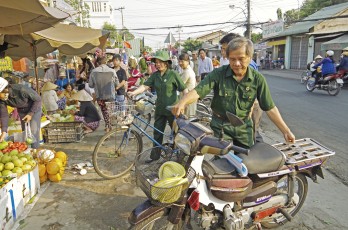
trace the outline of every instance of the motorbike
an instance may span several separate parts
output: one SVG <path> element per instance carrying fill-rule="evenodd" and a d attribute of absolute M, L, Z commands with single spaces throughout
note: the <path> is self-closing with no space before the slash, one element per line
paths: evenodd
<path fill-rule="evenodd" d="M 327 90 L 328 94 L 332 96 L 337 96 L 343 86 L 344 82 L 342 78 L 344 77 L 344 73 L 343 75 L 340 71 L 339 73 L 333 74 L 328 75 L 323 78 L 320 78 L 318 82 L 318 86 L 315 85 L 315 81 L 314 77 L 310 77 L 307 82 L 306 85 L 306 89 L 310 92 L 311 92 L 315 89 L 322 90 Z"/>
<path fill-rule="evenodd" d="M 137 178 L 137 184 L 147 196 L 147 200 L 137 206 L 131 213 L 128 219 L 132 229 L 225 229 L 232 230 L 272 228 L 280 226 L 291 220 L 300 210 L 303 205 L 308 193 L 308 177 L 317 183 L 317 176 L 324 178 L 321 167 L 334 152 L 311 138 L 300 139 L 291 144 L 282 143 L 271 145 L 264 143 L 257 143 L 249 149 L 246 149 L 233 145 L 233 141 L 226 141 L 219 137 L 214 137 L 211 130 L 198 123 L 176 118 L 173 128 L 175 135 L 173 148 L 162 150 L 160 159 L 151 163 L 144 163 L 150 154 L 151 149 L 140 154 L 135 161 L 135 170 Z M 232 114 L 228 113 L 226 115 L 231 125 L 237 126 L 244 124 L 242 120 Z M 184 166 L 186 174 L 178 170 L 177 162 Z M 164 177 L 164 175 L 172 175 L 172 177 Z"/>

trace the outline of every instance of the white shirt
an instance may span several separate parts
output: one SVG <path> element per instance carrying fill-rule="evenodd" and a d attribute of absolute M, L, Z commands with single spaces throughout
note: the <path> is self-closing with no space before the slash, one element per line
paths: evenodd
<path fill-rule="evenodd" d="M 229 60 L 226 58 L 221 57 L 220 60 L 220 66 L 227 65 L 229 65 Z"/>

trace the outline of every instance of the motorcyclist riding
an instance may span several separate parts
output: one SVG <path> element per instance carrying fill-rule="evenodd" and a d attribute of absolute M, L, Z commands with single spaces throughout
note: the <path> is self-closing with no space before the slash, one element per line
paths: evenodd
<path fill-rule="evenodd" d="M 334 52 L 335 51 L 330 50 L 326 51 L 326 57 L 320 62 L 314 65 L 313 68 L 315 68 L 315 69 L 320 66 L 321 66 L 321 75 L 319 72 L 315 78 L 315 86 L 316 88 L 319 87 L 318 82 L 321 77 L 325 78 L 324 77 L 330 74 L 335 74 L 336 72 L 335 62 L 333 58 Z"/>
<path fill-rule="evenodd" d="M 340 63 L 337 67 L 338 67 L 338 71 L 342 72 L 345 73 L 343 72 L 348 72 L 348 47 L 347 47 L 342 50 L 342 57 Z"/>
<path fill-rule="evenodd" d="M 322 61 L 322 57 L 321 55 L 317 55 L 313 61 L 310 65 L 310 71 L 313 73 L 311 74 L 313 78 L 314 77 L 319 73 L 318 68 L 314 68 L 314 64 L 315 65 Z"/>

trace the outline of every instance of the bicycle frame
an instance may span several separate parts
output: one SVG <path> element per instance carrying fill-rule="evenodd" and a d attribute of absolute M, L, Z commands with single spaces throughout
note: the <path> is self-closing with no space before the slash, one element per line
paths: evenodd
<path fill-rule="evenodd" d="M 134 123 L 134 120 L 133 121 L 129 127 L 129 131 L 130 133 L 131 125 L 135 127 L 143 134 L 151 140 L 156 146 L 161 148 L 163 150 L 166 148 L 161 144 L 159 143 L 143 129 L 141 127 Z M 136 114 L 138 115 L 133 115 L 135 120 L 136 119 L 138 120 L 145 124 L 148 124 L 152 129 L 157 131 L 158 132 L 162 134 L 166 137 L 169 137 L 171 142 L 172 140 L 173 142 L 173 131 L 172 129 L 170 135 L 167 135 L 163 132 L 157 129 L 157 128 L 150 124 L 145 121 L 139 116 L 141 114 Z"/>

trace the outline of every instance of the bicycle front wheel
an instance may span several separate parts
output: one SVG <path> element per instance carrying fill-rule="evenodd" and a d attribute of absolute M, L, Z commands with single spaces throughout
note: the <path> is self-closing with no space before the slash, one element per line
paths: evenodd
<path fill-rule="evenodd" d="M 136 131 L 132 130 L 113 129 L 113 130 L 105 134 L 98 142 L 94 150 L 93 155 L 93 164 L 96 171 L 101 177 L 108 179 L 113 179 L 121 176 L 127 173 L 134 165 L 134 161 L 136 157 L 142 150 L 143 145 L 142 140 L 140 136 Z"/>

